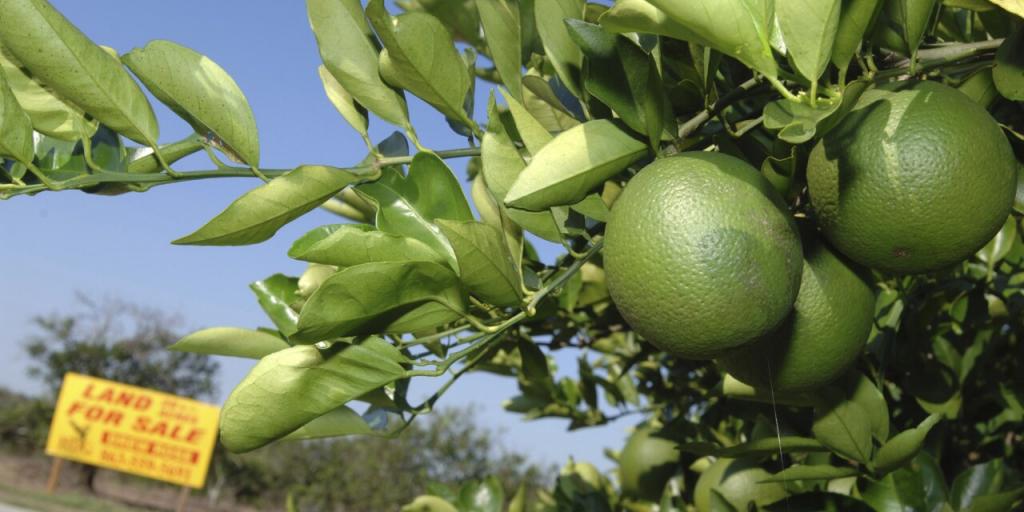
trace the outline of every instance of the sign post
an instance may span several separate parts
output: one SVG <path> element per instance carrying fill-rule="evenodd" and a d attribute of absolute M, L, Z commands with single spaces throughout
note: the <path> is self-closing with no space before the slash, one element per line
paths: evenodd
<path fill-rule="evenodd" d="M 163 481 L 183 486 L 182 496 L 187 499 L 189 488 L 200 488 L 204 486 L 217 434 L 219 409 L 215 406 L 170 394 L 73 373 L 67 373 L 62 384 L 48 438 L 46 452 L 55 459 L 47 489 L 55 488 L 59 475 L 61 458 Z M 184 502 L 179 497 L 179 509 L 183 509 Z"/>

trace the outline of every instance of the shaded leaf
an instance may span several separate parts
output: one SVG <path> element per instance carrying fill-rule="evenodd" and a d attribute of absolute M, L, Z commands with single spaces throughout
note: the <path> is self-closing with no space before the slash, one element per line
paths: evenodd
<path fill-rule="evenodd" d="M 680 445 L 680 451 L 691 453 L 702 456 L 712 455 L 718 457 L 734 458 L 751 456 L 756 457 L 776 454 L 781 451 L 785 453 L 794 452 L 815 452 L 828 451 L 828 449 L 818 441 L 814 439 L 794 436 L 784 436 L 780 438 L 774 437 L 768 437 L 728 447 L 721 447 L 707 443 L 690 443 Z"/>
<path fill-rule="evenodd" d="M 318 66 L 318 72 L 328 99 L 339 113 L 353 129 L 363 137 L 367 138 L 368 123 L 367 110 L 363 105 L 357 102 L 354 98 L 328 70 L 324 65 Z"/>
<path fill-rule="evenodd" d="M 548 0 L 535 2 L 534 11 L 536 26 L 547 57 L 563 82 L 575 95 L 579 96 L 579 75 L 582 64 L 582 52 L 572 40 L 564 23 L 565 19 L 582 19 L 584 2 L 580 0 Z"/>
<path fill-rule="evenodd" d="M 313 346 L 295 346 L 275 353 L 262 359 L 230 394 L 221 411 L 221 442 L 232 452 L 250 451 L 282 437 L 315 419 L 345 404 L 356 397 L 403 377 L 405 359 L 397 349 L 380 338 L 372 337 L 350 344 L 336 344 L 329 349 L 322 351 Z"/>
<path fill-rule="evenodd" d="M 492 226 L 476 221 L 449 221 L 441 219 L 436 222 L 450 242 L 458 259 L 460 277 L 469 292 L 491 304 L 503 307 L 511 307 L 518 306 L 522 297 L 522 278 L 500 230 Z"/>
<path fill-rule="evenodd" d="M 883 0 L 842 0 L 841 10 L 834 42 L 833 41 L 831 60 L 838 68 L 845 70 L 854 56 L 868 30 L 874 22 L 883 5 Z"/>
<path fill-rule="evenodd" d="M 981 496 L 995 495 L 1003 490 L 1006 470 L 1002 459 L 995 459 L 988 462 L 972 466 L 959 474 L 954 480 L 950 489 L 950 502 L 958 511 L 968 510 Z"/>
<path fill-rule="evenodd" d="M 12 157 L 23 163 L 32 163 L 35 153 L 33 141 L 33 132 L 30 118 L 21 108 L 13 93 L 8 85 L 4 72 L 0 70 L 0 135 L 0 156 Z"/>
<path fill-rule="evenodd" d="M 923 510 L 925 501 L 924 493 L 920 475 L 906 469 L 899 469 L 876 481 L 869 481 L 866 487 L 862 492 L 863 500 L 879 512 L 899 512 Z"/>
<path fill-rule="evenodd" d="M 693 41 L 700 40 L 698 36 L 684 25 L 673 20 L 663 11 L 646 0 L 619 0 L 599 18 L 600 25 L 614 33 L 627 33 L 634 32 L 655 34 L 685 41 Z"/>
<path fill-rule="evenodd" d="M 854 467 L 838 467 L 826 465 L 795 465 L 759 481 L 762 482 L 780 482 L 800 480 L 829 480 L 859 475 L 859 471 Z"/>
<path fill-rule="evenodd" d="M 389 261 L 428 261 L 445 264 L 445 258 L 419 240 L 395 234 L 378 231 L 371 226 L 359 224 L 337 224 L 322 226 L 307 233 L 295 241 L 288 253 L 290 257 L 305 261 L 342 267 L 354 266 L 365 263 Z"/>
<path fill-rule="evenodd" d="M 298 330 L 291 338 L 300 343 L 313 343 L 339 337 L 381 333 L 399 333 L 423 330 L 440 326 L 460 318 L 466 309 L 465 298 L 456 274 L 444 266 L 428 262 L 379 262 L 359 265 L 340 270 L 324 281 L 303 307 L 299 317 Z"/>
<path fill-rule="evenodd" d="M 4 19 L 0 26 L 0 43 L 37 79 L 53 90 L 65 100 L 77 106 L 105 125 L 135 141 L 150 146 L 156 146 L 159 133 L 157 121 L 146 96 L 118 60 L 94 43 L 45 0 L 0 0 L 0 12 L 4 12 Z"/>
<path fill-rule="evenodd" d="M 786 52 L 801 75 L 813 82 L 819 79 L 830 61 L 840 17 L 841 0 L 775 0 L 775 15 L 786 45 Z"/>
<path fill-rule="evenodd" d="M 228 152 L 238 156 L 245 163 L 251 166 L 258 166 L 260 153 L 256 123 L 250 106 L 242 91 L 226 71 L 207 57 L 191 49 L 170 41 L 157 40 L 149 43 L 144 48 L 132 50 L 121 58 L 159 100 L 192 126 L 197 133 L 207 136 L 211 133 L 226 145 Z"/>
<path fill-rule="evenodd" d="M 935 0 L 890 0 L 884 4 L 883 11 L 884 15 L 876 33 L 876 37 L 880 37 L 887 42 L 892 41 L 898 44 L 892 49 L 902 52 L 906 55 L 915 55 L 931 22 L 932 15 L 939 2 Z"/>
<path fill-rule="evenodd" d="M 172 242 L 181 245 L 245 245 L 259 243 L 272 237 L 281 227 L 317 207 L 349 185 L 358 182 L 364 178 L 344 169 L 315 165 L 304 165 L 278 177 L 244 194 L 205 225 L 193 233 Z"/>
<path fill-rule="evenodd" d="M 528 152 L 533 155 L 537 154 L 553 137 L 549 131 L 526 109 L 524 105 L 503 90 L 500 90 L 508 106 L 515 123 L 516 129 Z"/>
<path fill-rule="evenodd" d="M 358 102 L 386 121 L 403 127 L 409 124 L 406 102 L 403 96 L 384 83 L 380 76 L 377 51 L 370 39 L 371 35 L 364 16 L 360 0 L 307 0 L 308 18 L 317 41 L 322 61 L 329 72 Z"/>
<path fill-rule="evenodd" d="M 507 205 L 535 211 L 551 207 L 579 202 L 593 189 L 647 153 L 647 146 L 634 139 L 607 120 L 591 121 L 562 133 L 536 154 L 514 183 L 505 199 Z"/>
<path fill-rule="evenodd" d="M 250 288 L 256 296 L 261 307 L 278 329 L 286 336 L 291 336 L 297 330 L 298 314 L 292 305 L 298 303 L 300 298 L 298 294 L 298 278 L 290 277 L 277 273 L 266 279 L 250 283 Z"/>
<path fill-rule="evenodd" d="M 815 407 L 815 418 L 812 428 L 815 438 L 838 454 L 856 461 L 865 463 L 870 460 L 872 446 L 871 441 L 871 425 L 866 412 L 857 402 L 845 400 L 835 400 L 827 405 Z"/>
<path fill-rule="evenodd" d="M 1016 101 L 1024 101 L 1024 30 L 1017 30 L 1001 44 L 996 54 L 996 64 L 992 71 L 992 75 L 996 88 L 1003 97 Z"/>
<path fill-rule="evenodd" d="M 4 49 L 0 46 L 0 69 L 6 76 L 8 84 L 19 104 L 31 120 L 33 129 L 43 134 L 63 140 L 76 141 L 84 137 L 92 136 L 99 124 L 93 120 L 87 121 L 80 109 L 63 101 L 35 80 L 6 54 Z"/>
<path fill-rule="evenodd" d="M 918 426 L 895 435 L 881 446 L 874 458 L 875 469 L 882 474 L 903 466 L 911 461 L 921 449 L 928 433 L 931 429 L 942 417 L 934 414 L 927 418 Z"/>
<path fill-rule="evenodd" d="M 372 408 L 365 415 L 360 415 L 348 406 L 341 406 L 326 413 L 305 424 L 281 439 L 287 441 L 318 439 L 354 435 L 366 435 L 384 437 L 391 437 L 397 434 L 404 423 L 399 415 L 385 410 Z"/>
<path fill-rule="evenodd" d="M 238 357 L 253 359 L 259 359 L 281 350 L 287 349 L 290 345 L 276 336 L 259 331 L 232 327 L 218 327 L 205 329 L 189 334 L 168 348 L 172 350 L 192 353 Z"/>

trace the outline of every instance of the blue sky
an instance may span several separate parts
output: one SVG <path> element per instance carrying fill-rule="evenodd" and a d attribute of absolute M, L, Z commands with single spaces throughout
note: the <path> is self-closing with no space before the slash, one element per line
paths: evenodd
<path fill-rule="evenodd" d="M 285 227 L 272 240 L 256 246 L 219 248 L 171 246 L 169 242 L 196 229 L 241 194 L 258 184 L 254 179 L 222 179 L 158 187 L 146 193 L 107 197 L 92 196 L 75 191 L 16 198 L 0 203 L 0 255 L 6 266 L 0 297 L 0 357 L 0 385 L 32 393 L 41 388 L 26 378 L 22 341 L 32 333 L 30 317 L 74 308 L 76 290 L 97 298 L 112 297 L 182 315 L 189 329 L 221 325 L 251 327 L 267 324 L 247 284 L 280 271 L 297 276 L 305 266 L 285 256 L 291 241 L 317 225 L 338 222 L 338 217 L 318 210 Z M 51 0 L 54 5 L 96 42 L 126 52 L 153 39 L 170 39 L 204 53 L 227 70 L 247 95 L 259 125 L 263 168 L 289 168 L 305 163 L 348 166 L 364 158 L 365 146 L 325 99 L 317 74 L 319 58 L 302 2 L 261 0 L 178 1 L 132 0 Z M 479 404 L 479 423 L 505 431 L 504 446 L 530 455 L 535 461 L 561 464 L 571 456 L 610 468 L 601 450 L 621 447 L 630 421 L 621 420 L 613 425 L 567 433 L 565 420 L 526 421 L 501 409 L 500 402 L 517 394 L 514 379 L 471 373 L 446 394 L 439 405 Z M 466 141 L 449 130 L 442 117 L 420 101 L 410 98 L 411 117 L 424 144 L 434 149 L 463 147 Z M 192 130 L 155 101 L 163 142 L 181 139 Z M 251 362 L 223 358 L 220 383 L 223 396 L 246 374 Z M 371 121 L 371 136 L 377 141 L 395 130 L 376 118 Z M 476 119 L 482 120 L 488 86 L 478 91 Z M 576 353 L 567 350 L 556 359 L 569 369 L 574 369 Z M 203 158 L 178 165 L 182 170 L 213 167 Z M 452 161 L 453 170 L 462 178 L 465 161 Z"/>

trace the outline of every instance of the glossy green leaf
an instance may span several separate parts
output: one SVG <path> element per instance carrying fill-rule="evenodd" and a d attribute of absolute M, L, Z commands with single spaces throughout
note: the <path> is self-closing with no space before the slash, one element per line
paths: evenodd
<path fill-rule="evenodd" d="M 359 103 L 386 121 L 399 126 L 409 126 L 408 113 L 404 97 L 382 81 L 379 73 L 378 52 L 371 40 L 371 35 L 359 0 L 307 0 L 308 18 L 317 41 L 322 61 L 329 72 Z"/>
<path fill-rule="evenodd" d="M 1024 101 L 1024 30 L 1017 30 L 1001 44 L 996 54 L 996 64 L 992 72 L 993 79 L 997 89 L 1002 96 L 1013 101 Z"/>
<path fill-rule="evenodd" d="M 883 0 L 842 0 L 841 10 L 834 42 L 833 41 L 831 60 L 834 65 L 841 69 L 846 69 L 860 46 L 868 30 L 874 22 L 883 5 Z"/>
<path fill-rule="evenodd" d="M 37 79 L 56 92 L 60 97 L 82 109 L 103 124 L 137 142 L 150 146 L 156 146 L 159 132 L 155 115 L 145 95 L 119 61 L 93 42 L 45 0 L 0 0 L 0 10 L 5 18 L 0 25 L 0 43 Z"/>
<path fill-rule="evenodd" d="M 500 75 L 502 82 L 515 98 L 522 98 L 521 72 L 522 64 L 522 34 L 520 20 L 520 8 L 518 3 L 505 0 L 476 0 L 476 3 L 490 55 Z"/>
<path fill-rule="evenodd" d="M 490 225 L 475 221 L 450 221 L 441 219 L 436 222 L 450 242 L 458 259 L 460 278 L 469 292 L 488 303 L 502 307 L 513 307 L 519 305 L 522 297 L 522 278 L 507 245 L 502 231 Z"/>
<path fill-rule="evenodd" d="M 775 14 L 786 45 L 787 54 L 801 75 L 811 81 L 818 81 L 830 61 L 833 46 L 840 18 L 841 0 L 775 0 Z"/>
<path fill-rule="evenodd" d="M 153 94 L 158 99 L 192 126 L 196 132 L 205 136 L 214 135 L 226 146 L 225 151 L 238 157 L 243 162 L 251 166 L 258 166 L 260 153 L 256 123 L 250 106 L 242 91 L 226 71 L 209 58 L 189 48 L 170 41 L 157 40 L 149 43 L 144 48 L 132 50 L 121 58 Z"/>
<path fill-rule="evenodd" d="M 890 0 L 884 4 L 882 17 L 876 31 L 876 36 L 881 37 L 886 44 L 890 41 L 896 43 L 892 49 L 899 51 L 909 56 L 916 53 L 932 20 L 933 14 L 939 0 Z"/>
<path fill-rule="evenodd" d="M 1020 505 L 1020 501 L 1024 498 L 1024 486 L 1020 486 L 1015 489 L 998 493 L 979 496 L 974 499 L 968 507 L 961 510 L 964 512 L 1001 512 L 1009 510 L 1015 510 L 1014 505 Z"/>
<path fill-rule="evenodd" d="M 7 83 L 4 72 L 0 70 L 0 135 L 0 156 L 12 157 L 23 163 L 31 163 L 34 158 L 33 130 L 29 116 L 23 111 Z"/>
<path fill-rule="evenodd" d="M 663 11 L 646 0 L 618 0 L 609 10 L 602 14 L 599 20 L 601 25 L 609 31 L 617 33 L 627 33 L 634 32 L 654 34 L 687 41 L 695 41 L 700 38 L 684 25 L 673 20 Z"/>
<path fill-rule="evenodd" d="M 562 133 L 537 153 L 512 186 L 505 200 L 507 205 L 534 211 L 579 202 L 593 189 L 647 153 L 647 147 L 624 132 L 608 120 L 594 120 Z"/>
<path fill-rule="evenodd" d="M 900 469 L 887 475 L 883 478 L 873 481 L 868 481 L 862 492 L 862 499 L 878 512 L 899 512 L 924 510 L 925 498 L 921 475 L 906 469 Z"/>
<path fill-rule="evenodd" d="M 871 440 L 872 436 L 871 425 L 866 412 L 857 402 L 846 400 L 837 400 L 827 405 L 815 407 L 815 418 L 812 428 L 815 438 L 838 454 L 859 462 L 866 462 L 870 460 L 872 445 Z"/>
<path fill-rule="evenodd" d="M 608 33 L 599 26 L 576 20 L 566 20 L 570 33 L 587 57 L 587 71 L 584 76 L 584 89 L 616 112 L 625 124 L 635 131 L 647 134 L 651 147 L 658 147 L 661 139 L 665 120 L 672 118 L 669 103 L 656 64 L 649 55 L 633 42 L 623 37 Z"/>
<path fill-rule="evenodd" d="M 251 283 L 249 287 L 256 296 L 262 309 L 278 329 L 286 336 L 290 336 L 297 331 L 298 313 L 292 306 L 300 303 L 301 298 L 298 293 L 298 278 L 286 276 L 279 273 L 262 280 Z"/>
<path fill-rule="evenodd" d="M 999 494 L 1003 489 L 1006 476 L 1005 462 L 1001 459 L 994 459 L 984 463 L 972 466 L 960 473 L 954 480 L 950 489 L 950 503 L 959 511 L 967 510 L 982 496 Z"/>
<path fill-rule="evenodd" d="M 502 90 L 501 92 L 508 106 L 515 123 L 518 132 L 528 152 L 532 155 L 536 154 L 549 142 L 554 139 L 551 134 L 525 107 L 522 103 L 509 95 L 506 91 Z"/>
<path fill-rule="evenodd" d="M 377 231 L 374 227 L 360 224 L 337 224 L 322 226 L 307 233 L 295 241 L 289 251 L 289 256 L 299 260 L 342 267 L 347 267 L 366 263 L 388 261 L 428 261 L 445 264 L 445 258 L 419 240 L 399 235 Z"/>
<path fill-rule="evenodd" d="M 405 423 L 398 414 L 388 412 L 384 410 L 371 408 L 366 415 L 361 415 L 347 406 L 341 406 L 326 413 L 305 424 L 281 439 L 285 441 L 297 441 L 355 435 L 365 435 L 383 437 L 392 437 L 397 434 Z M 369 423 L 368 419 L 372 420 L 374 424 Z"/>
<path fill-rule="evenodd" d="M 368 120 L 366 108 L 356 101 L 353 97 L 327 69 L 325 65 L 318 66 L 318 72 L 326 94 L 330 102 L 351 127 L 364 138 L 368 137 Z"/>
<path fill-rule="evenodd" d="M 838 467 L 826 465 L 794 465 L 770 476 L 759 482 L 781 482 L 803 480 L 829 480 L 859 475 L 858 469 L 850 466 L 844 467 Z"/>
<path fill-rule="evenodd" d="M 247 329 L 228 327 L 217 327 L 200 330 L 188 335 L 169 347 L 170 350 L 203 354 L 259 359 L 279 351 L 289 348 L 289 344 L 277 337 L 264 332 Z"/>
<path fill-rule="evenodd" d="M 582 64 L 582 52 L 572 40 L 564 23 L 565 19 L 581 19 L 583 15 L 584 2 L 580 0 L 545 0 L 536 2 L 534 6 L 534 13 L 537 30 L 544 48 L 546 56 L 562 81 L 575 95 L 579 96 L 579 75 Z"/>
<path fill-rule="evenodd" d="M 465 98 L 470 88 L 470 81 L 465 64 L 454 46 L 448 31 L 436 18 L 424 12 L 408 12 L 392 18 L 385 8 L 383 0 L 371 0 L 366 8 L 366 14 L 385 47 L 379 58 L 381 75 L 388 83 L 407 90 L 433 106 L 446 116 L 469 126 L 473 124 L 463 108 Z"/>
<path fill-rule="evenodd" d="M 894 436 L 881 446 L 874 458 L 875 469 L 883 474 L 909 463 L 921 449 L 928 433 L 934 425 L 938 423 L 942 416 L 933 414 L 927 418 L 918 426 L 900 433 Z"/>
<path fill-rule="evenodd" d="M 733 57 L 754 69 L 769 77 L 776 77 L 777 70 L 769 40 L 772 16 L 772 2 L 768 0 L 695 0 L 684 2 L 673 0 L 650 0 L 650 3 L 662 10 L 669 18 L 682 25 L 693 35 L 693 42 L 707 46 Z"/>
<path fill-rule="evenodd" d="M 680 451 L 691 453 L 702 456 L 712 455 L 716 457 L 725 457 L 729 458 L 766 456 L 779 453 L 802 452 L 817 452 L 828 451 L 828 449 L 818 441 L 814 439 L 795 436 L 782 436 L 781 438 L 775 437 L 768 437 L 728 447 L 722 447 L 707 443 L 692 443 L 680 445 Z"/>
<path fill-rule="evenodd" d="M 221 411 L 221 441 L 231 452 L 244 452 L 258 448 L 284 436 L 315 419 L 372 390 L 403 377 L 405 359 L 397 349 L 380 338 L 372 337 L 350 344 L 336 344 L 329 349 L 322 351 L 312 346 L 296 346 L 275 353 L 262 359 L 230 394 Z"/>
<path fill-rule="evenodd" d="M 290 338 L 298 342 L 311 343 L 339 337 L 381 333 L 402 333 L 428 329 L 440 326 L 460 318 L 466 309 L 465 297 L 457 275 L 445 266 L 429 262 L 379 262 L 359 265 L 341 270 L 326 280 L 309 299 L 300 313 L 298 332 Z"/>
<path fill-rule="evenodd" d="M 8 84 L 22 109 L 28 114 L 34 130 L 43 134 L 63 140 L 76 141 L 85 136 L 92 136 L 98 126 L 98 122 L 87 120 L 81 110 L 63 101 L 30 76 L 26 70 L 16 63 L 6 54 L 4 49 L 0 46 L 0 69 L 6 76 Z"/>
<path fill-rule="evenodd" d="M 358 182 L 362 178 L 345 169 L 314 165 L 304 165 L 278 177 L 244 194 L 205 225 L 193 233 L 172 243 L 182 245 L 245 245 L 259 243 L 272 237 L 281 227 L 317 207 L 349 185 Z"/>

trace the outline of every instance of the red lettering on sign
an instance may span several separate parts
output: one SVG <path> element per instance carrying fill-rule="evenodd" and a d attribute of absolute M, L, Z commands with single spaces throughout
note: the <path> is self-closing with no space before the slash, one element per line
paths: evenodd
<path fill-rule="evenodd" d="M 166 421 L 154 421 L 150 418 L 141 416 L 136 418 L 133 428 L 135 431 L 177 441 L 192 443 L 198 442 L 202 436 L 204 430 L 175 423 L 170 423 Z"/>

